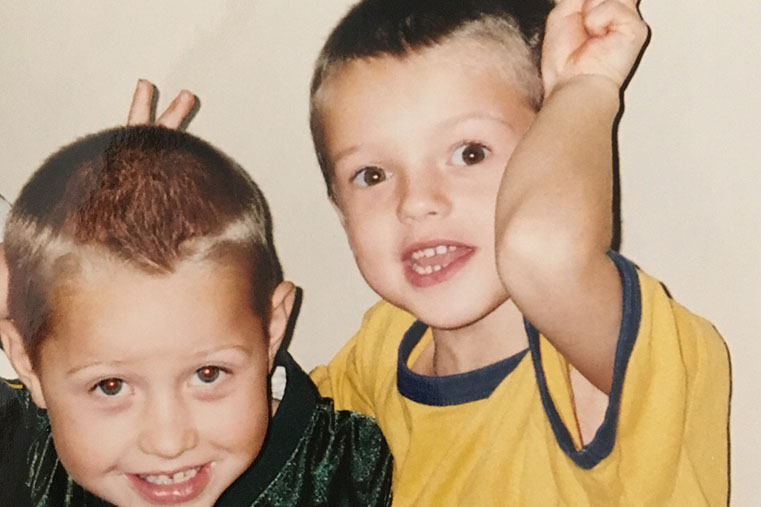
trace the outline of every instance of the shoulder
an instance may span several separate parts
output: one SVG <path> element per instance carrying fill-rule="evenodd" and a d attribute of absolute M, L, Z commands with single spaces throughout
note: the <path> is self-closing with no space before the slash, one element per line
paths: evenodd
<path fill-rule="evenodd" d="M 314 408 L 309 426 L 305 430 L 297 447 L 277 476 L 257 499 L 254 505 L 283 505 L 287 506 L 326 505 L 390 506 L 392 463 L 391 454 L 382 435 L 373 418 L 349 411 L 335 411 L 332 400 L 321 397 Z"/>
<path fill-rule="evenodd" d="M 702 366 L 703 361 L 710 360 L 714 368 L 720 368 L 723 362 L 726 366 L 726 374 L 728 374 L 729 362 L 728 352 L 725 343 L 714 325 L 706 319 L 690 311 L 674 299 L 665 285 L 641 270 L 637 269 L 641 298 L 641 308 L 639 328 L 636 347 L 646 349 L 658 355 L 674 355 L 684 367 L 690 369 Z"/>
<path fill-rule="evenodd" d="M 383 338 L 388 331 L 393 330 L 398 330 L 404 333 L 411 325 L 415 320 L 414 316 L 384 300 L 380 300 L 365 312 L 359 334 L 365 335 L 369 337 L 376 337 Z"/>
<path fill-rule="evenodd" d="M 304 449 L 311 456 L 322 456 L 317 460 L 313 460 L 308 473 L 324 478 L 324 489 L 331 492 L 332 497 L 356 498 L 361 505 L 385 505 L 385 500 L 390 493 L 392 468 L 392 457 L 385 439 L 374 418 L 356 412 L 344 410 L 335 411 L 332 400 L 323 398 L 318 401 L 313 418 L 313 425 L 307 433 Z"/>
<path fill-rule="evenodd" d="M 373 363 L 382 358 L 388 358 L 395 359 L 399 345 L 407 331 L 415 321 L 415 317 L 409 313 L 397 307 L 386 301 L 381 300 L 370 308 L 363 317 L 361 325 L 354 338 L 358 356 Z"/>
<path fill-rule="evenodd" d="M 330 398 L 322 398 L 318 401 L 313 418 L 314 425 L 311 429 L 311 433 L 321 436 L 325 434 L 331 435 L 332 446 L 327 450 L 331 453 L 338 453 L 348 456 L 353 460 L 386 463 L 390 463 L 390 454 L 384 437 L 374 418 L 370 416 L 349 410 L 336 410 Z"/>

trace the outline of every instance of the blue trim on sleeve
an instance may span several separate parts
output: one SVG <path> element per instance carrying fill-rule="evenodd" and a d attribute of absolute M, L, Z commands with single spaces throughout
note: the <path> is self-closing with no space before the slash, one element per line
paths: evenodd
<path fill-rule="evenodd" d="M 539 333 L 529 322 L 525 322 L 531 352 L 542 402 L 559 446 L 577 465 L 585 469 L 591 469 L 608 456 L 614 447 L 620 408 L 620 402 L 626 369 L 639 331 L 641 316 L 641 296 L 638 276 L 635 266 L 629 261 L 615 252 L 609 252 L 621 278 L 623 296 L 621 325 L 614 362 L 613 379 L 605 416 L 592 441 L 579 450 L 576 450 L 567 428 L 562 421 L 549 392 L 541 361 L 541 354 L 539 346 Z"/>
<path fill-rule="evenodd" d="M 527 353 L 528 349 L 495 363 L 472 371 L 453 375 L 437 377 L 421 375 L 414 372 L 408 367 L 407 363 L 411 353 L 429 327 L 420 321 L 416 321 L 407 331 L 400 344 L 398 352 L 397 381 L 397 386 L 400 393 L 407 398 L 415 402 L 431 406 L 449 406 L 463 404 L 488 398 L 494 390 L 515 368 Z"/>

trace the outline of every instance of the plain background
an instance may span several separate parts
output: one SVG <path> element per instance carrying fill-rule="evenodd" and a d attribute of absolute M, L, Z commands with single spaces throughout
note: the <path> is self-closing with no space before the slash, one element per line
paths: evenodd
<path fill-rule="evenodd" d="M 81 134 L 123 123 L 137 77 L 150 78 L 161 90 L 159 110 L 184 86 L 201 97 L 201 110 L 189 129 L 213 142 L 249 169 L 268 197 L 275 219 L 277 244 L 288 276 L 305 288 L 306 300 L 292 349 L 305 368 L 327 361 L 358 327 L 364 310 L 376 299 L 359 276 L 336 217 L 330 207 L 312 150 L 307 125 L 307 95 L 312 62 L 327 33 L 349 4 L 349 0 L 297 1 L 187 1 L 19 2 L 1 0 L 0 13 L 0 192 L 11 200 L 47 154 Z M 761 353 L 761 206 L 761 129 L 758 125 L 761 99 L 761 1 L 741 0 L 724 3 L 673 0 L 644 2 L 641 9 L 654 35 L 626 96 L 626 111 L 620 129 L 623 231 L 622 251 L 647 271 L 666 282 L 676 300 L 712 321 L 725 337 L 733 358 L 732 441 L 732 505 L 757 505 L 761 493 L 757 460 L 761 459 L 761 370 L 757 367 Z M 6 365 L 0 365 L 1 374 L 12 375 Z"/>

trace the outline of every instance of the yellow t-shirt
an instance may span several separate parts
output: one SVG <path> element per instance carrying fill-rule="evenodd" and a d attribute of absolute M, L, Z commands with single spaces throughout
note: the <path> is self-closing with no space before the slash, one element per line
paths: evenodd
<path fill-rule="evenodd" d="M 432 338 L 425 326 L 403 311 L 381 301 L 366 313 L 361 329 L 328 366 L 318 368 L 311 374 L 322 395 L 334 397 L 337 408 L 356 410 L 375 417 L 388 441 L 395 460 L 393 486 L 394 506 L 579 505 L 620 506 L 726 506 L 728 491 L 728 436 L 729 362 L 725 344 L 712 325 L 674 302 L 660 283 L 643 273 L 622 257 L 614 256 L 624 287 L 623 317 L 614 367 L 614 379 L 604 420 L 593 440 L 582 447 L 575 416 L 567 363 L 545 338 L 527 323 L 529 350 L 476 371 L 447 377 L 424 377 L 408 369 Z"/>

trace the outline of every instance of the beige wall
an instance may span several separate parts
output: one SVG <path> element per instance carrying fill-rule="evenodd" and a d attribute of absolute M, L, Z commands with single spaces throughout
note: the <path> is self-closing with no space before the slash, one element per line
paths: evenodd
<path fill-rule="evenodd" d="M 278 245 L 288 276 L 305 287 L 306 301 L 293 350 L 307 368 L 327 360 L 358 326 L 363 310 L 375 299 L 359 277 L 337 222 L 327 202 L 310 144 L 306 122 L 308 77 L 317 48 L 349 1 L 305 1 L 147 2 L 19 2 L 1 0 L 0 13 L 0 193 L 13 199 L 30 173 L 48 153 L 77 135 L 122 122 L 136 78 L 148 77 L 160 86 L 163 104 L 183 86 L 200 95 L 203 106 L 191 130 L 217 144 L 251 170 L 269 198 L 275 218 Z M 651 44 L 627 95 L 627 111 L 620 130 L 624 231 L 623 251 L 650 273 L 666 281 L 677 300 L 712 320 L 727 339 L 733 358 L 734 388 L 732 419 L 734 505 L 757 505 L 760 494 L 757 466 L 761 453 L 761 368 L 757 367 L 761 353 L 761 269 L 755 264 L 761 256 L 761 170 L 761 130 L 758 126 L 761 104 L 761 4 L 756 0 L 737 0 L 725 3 L 671 0 L 645 2 L 641 7 L 653 31 Z"/>

